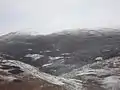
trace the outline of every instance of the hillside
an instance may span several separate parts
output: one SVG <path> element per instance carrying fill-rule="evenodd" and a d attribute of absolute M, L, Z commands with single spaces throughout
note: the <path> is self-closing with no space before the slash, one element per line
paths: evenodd
<path fill-rule="evenodd" d="M 0 61 L 0 90 L 65 90 L 63 86 L 62 87 L 63 83 L 59 81 L 57 81 L 57 80 L 53 75 L 53 77 L 51 76 L 38 71 L 37 70 L 36 68 L 31 66 L 15 60 L 1 60 L 0 58 L 1 63 Z"/>
<path fill-rule="evenodd" d="M 40 69 L 38 70 L 54 75 L 60 75 L 68 72 L 72 70 L 80 67 L 87 64 L 93 63 L 97 57 L 102 57 L 103 59 L 107 59 L 113 57 L 118 56 L 120 55 L 119 50 L 120 52 L 120 33 L 119 29 L 101 28 L 103 29 L 95 30 L 83 30 L 65 31 L 51 34 L 47 35 L 37 35 L 23 34 L 15 32 L 13 32 L 11 33 L 0 37 L 0 51 L 6 59 L 13 59 L 18 60 L 23 62 L 34 66 L 38 68 Z M 12 56 L 13 57 L 6 56 L 5 54 Z"/>
<path fill-rule="evenodd" d="M 76 69 L 75 69 L 68 73 L 57 76 L 50 75 L 43 72 L 41 72 L 36 68 L 30 65 L 23 63 L 19 61 L 14 60 L 10 60 L 0 59 L 0 90 L 119 90 L 120 88 L 120 57 L 114 57 L 114 58 L 98 61 L 91 64 L 84 65 L 83 67 Z"/>
<path fill-rule="evenodd" d="M 116 57 L 112 58 L 101 61 L 94 62 L 93 64 L 88 64 L 83 66 L 83 67 L 76 69 L 75 69 L 72 71 L 68 73 L 62 75 L 62 77 L 70 79 L 73 78 L 71 79 L 76 79 L 82 81 L 83 87 L 87 89 L 84 90 L 120 90 L 120 57 Z"/>

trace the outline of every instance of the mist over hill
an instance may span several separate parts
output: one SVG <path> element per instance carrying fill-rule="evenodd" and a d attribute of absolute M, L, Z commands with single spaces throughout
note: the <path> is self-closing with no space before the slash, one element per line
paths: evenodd
<path fill-rule="evenodd" d="M 8 89 L 17 90 L 22 90 L 20 89 L 27 90 L 82 90 L 119 90 L 120 88 L 120 79 L 119 81 L 120 76 L 119 72 L 120 62 L 120 30 L 118 29 L 106 28 L 101 28 L 103 29 L 91 30 L 85 29 L 69 30 L 50 34 L 46 35 L 33 35 L 30 33 L 12 32 L 5 35 L 0 36 L 0 87 L 4 90 L 10 90 Z M 23 87 L 20 86 L 22 85 Z"/>
<path fill-rule="evenodd" d="M 12 56 L 12 58 L 26 63 L 34 66 L 39 68 L 42 71 L 55 75 L 59 75 L 70 71 L 74 69 L 90 63 L 93 63 L 97 57 L 102 57 L 103 59 L 107 59 L 112 57 L 119 56 L 120 54 L 120 31 L 119 29 L 105 28 L 101 28 L 103 29 L 93 30 L 87 30 L 81 29 L 75 30 L 61 31 L 63 32 L 54 33 L 46 35 L 34 35 L 17 32 L 12 32 L 8 34 L 4 35 L 0 37 L 0 51 L 2 54 L 6 54 Z M 10 57 L 4 56 L 4 57 L 9 59 Z"/>

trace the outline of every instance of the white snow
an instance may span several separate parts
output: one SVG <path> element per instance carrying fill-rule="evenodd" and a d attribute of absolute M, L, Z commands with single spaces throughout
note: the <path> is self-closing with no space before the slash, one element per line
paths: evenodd
<path fill-rule="evenodd" d="M 85 72 L 77 74 L 78 75 L 85 75 L 96 74 L 95 72 Z"/>
<path fill-rule="evenodd" d="M 28 50 L 31 51 L 33 50 L 29 48 Z"/>
<path fill-rule="evenodd" d="M 47 50 L 44 52 L 51 52 L 53 51 Z"/>
<path fill-rule="evenodd" d="M 50 61 L 51 60 L 55 60 L 63 58 L 64 57 L 53 57 L 49 56 Z"/>
<path fill-rule="evenodd" d="M 61 51 L 58 49 L 56 49 L 56 51 Z"/>
<path fill-rule="evenodd" d="M 109 90 L 120 90 L 120 83 L 119 76 L 112 76 L 105 78 L 103 81 L 104 87 L 108 89 Z"/>
<path fill-rule="evenodd" d="M 100 61 L 103 60 L 103 57 L 99 57 L 95 58 L 96 61 Z"/>
<path fill-rule="evenodd" d="M 70 53 L 62 53 L 64 54 L 60 54 L 63 55 L 70 55 Z"/>
<path fill-rule="evenodd" d="M 36 54 L 28 54 L 24 57 L 30 57 L 34 59 L 35 60 L 39 59 L 43 57 L 44 57 L 44 55 Z"/>
<path fill-rule="evenodd" d="M 41 67 L 46 67 L 52 65 L 54 63 L 48 63 L 50 64 L 45 64 Z"/>

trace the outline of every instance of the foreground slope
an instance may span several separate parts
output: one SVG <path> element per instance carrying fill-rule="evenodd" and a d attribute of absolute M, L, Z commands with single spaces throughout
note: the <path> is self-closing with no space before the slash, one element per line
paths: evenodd
<path fill-rule="evenodd" d="M 21 62 L 16 60 L 8 60 L 0 59 L 1 63 L 0 61 L 0 90 L 81 90 L 82 86 L 81 82 L 76 80 L 77 79 L 64 79 L 66 78 L 51 75 L 41 72 L 36 68 L 32 66 Z"/>
<path fill-rule="evenodd" d="M 108 59 L 104 61 L 105 60 L 101 61 L 98 61 L 92 64 L 89 64 L 82 67 L 78 69 L 76 69 L 70 72 L 71 73 L 63 74 L 62 77 L 75 79 L 83 81 L 82 82 L 82 87 L 85 89 L 82 89 L 82 90 L 86 89 L 84 90 L 120 90 L 120 57 L 113 57 L 115 58 Z"/>
<path fill-rule="evenodd" d="M 0 90 L 65 90 L 63 86 L 64 84 L 64 83 L 60 81 L 56 78 L 53 76 L 48 75 L 44 73 L 40 73 L 37 69 L 31 66 L 18 61 L 12 60 L 2 60 L 2 62 L 0 62 Z"/>
<path fill-rule="evenodd" d="M 94 62 L 93 64 L 88 64 L 80 68 L 74 70 L 70 72 L 59 76 L 55 76 L 51 75 L 41 72 L 36 68 L 30 65 L 23 63 L 19 61 L 13 60 L 1 60 L 0 67 L 0 90 L 120 90 L 120 57 L 115 57 L 113 58 L 101 61 Z"/>

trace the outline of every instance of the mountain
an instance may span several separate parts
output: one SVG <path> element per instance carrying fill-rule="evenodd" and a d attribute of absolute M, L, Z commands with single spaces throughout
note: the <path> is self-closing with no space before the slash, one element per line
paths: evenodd
<path fill-rule="evenodd" d="M 96 30 L 80 29 L 72 31 L 73 30 L 61 31 L 63 32 L 54 33 L 47 35 L 34 35 L 17 32 L 13 32 L 2 36 L 0 38 L 0 89 L 3 90 L 120 90 L 120 30 L 118 29 L 104 28 Z"/>
<path fill-rule="evenodd" d="M 68 73 L 60 75 L 61 76 L 56 76 L 48 74 L 45 73 L 38 70 L 37 68 L 19 61 L 17 60 L 7 60 L 1 57 L 0 62 L 0 89 L 3 90 L 120 90 L 120 57 L 116 57 L 104 60 L 99 60 L 91 64 L 89 64 L 85 65 L 80 68 L 75 69 Z"/>
<path fill-rule="evenodd" d="M 120 55 L 120 31 L 119 29 L 105 28 L 101 28 L 103 29 L 93 30 L 84 29 L 70 30 L 64 31 L 62 32 L 54 33 L 47 35 L 37 35 L 25 34 L 18 32 L 13 32 L 6 35 L 1 36 L 0 39 L 0 51 L 4 58 L 9 59 L 13 59 L 21 61 L 28 64 L 32 65 L 36 67 L 41 71 L 54 75 L 56 75 L 58 76 L 62 74 L 67 73 L 73 70 L 81 67 L 87 64 L 89 64 L 94 63 L 96 58 L 98 57 L 102 57 L 102 59 L 107 59 L 118 56 Z M 6 56 L 6 54 L 8 55 L 10 56 Z"/>

